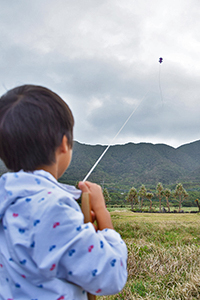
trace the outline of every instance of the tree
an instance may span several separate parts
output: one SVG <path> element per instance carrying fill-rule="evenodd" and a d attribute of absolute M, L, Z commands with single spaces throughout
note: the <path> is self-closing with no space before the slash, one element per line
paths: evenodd
<path fill-rule="evenodd" d="M 133 186 L 129 191 L 127 196 L 126 199 L 128 202 L 131 202 L 131 207 L 133 211 L 133 202 L 135 202 L 135 205 L 137 203 L 138 199 L 137 195 L 137 191 Z"/>
<path fill-rule="evenodd" d="M 165 196 L 168 209 L 168 212 L 170 212 L 169 199 L 169 198 L 171 194 L 171 190 L 167 188 L 167 189 L 164 190 L 164 196 Z"/>
<path fill-rule="evenodd" d="M 156 189 L 157 191 L 156 195 L 158 196 L 159 200 L 159 212 L 161 212 L 161 201 L 163 194 L 163 187 L 162 183 L 159 182 L 157 185 Z"/>
<path fill-rule="evenodd" d="M 198 207 L 200 213 L 200 205 L 198 199 L 195 200 L 195 201 Z"/>
<path fill-rule="evenodd" d="M 140 206 L 142 210 L 143 202 L 143 201 L 146 196 L 146 189 L 144 184 L 142 184 L 139 190 L 138 194 L 141 198 Z"/>
<path fill-rule="evenodd" d="M 152 209 L 152 199 L 154 195 L 153 193 L 149 192 L 146 193 L 146 197 L 150 202 L 150 212 Z"/>
<path fill-rule="evenodd" d="M 181 207 L 182 203 L 185 199 L 187 196 L 188 198 L 188 194 L 181 183 L 177 184 L 177 185 L 175 189 L 174 196 L 175 198 L 178 197 L 179 205 L 179 212 L 181 211 Z"/>
<path fill-rule="evenodd" d="M 105 201 L 105 202 L 109 202 L 111 199 L 108 191 L 107 188 L 103 188 L 103 194 Z"/>

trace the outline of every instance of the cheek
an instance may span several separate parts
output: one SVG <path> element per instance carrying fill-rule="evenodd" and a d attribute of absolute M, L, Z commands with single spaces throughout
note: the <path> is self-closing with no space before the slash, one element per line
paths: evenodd
<path fill-rule="evenodd" d="M 69 157 L 69 164 L 71 162 L 72 158 L 72 150 L 70 150 Z"/>
<path fill-rule="evenodd" d="M 68 167 L 71 161 L 72 157 L 72 151 L 69 151 L 66 156 L 65 162 L 67 167 Z"/>

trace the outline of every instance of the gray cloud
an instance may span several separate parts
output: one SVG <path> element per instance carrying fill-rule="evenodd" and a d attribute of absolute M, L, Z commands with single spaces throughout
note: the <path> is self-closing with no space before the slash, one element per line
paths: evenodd
<path fill-rule="evenodd" d="M 105 144 L 109 143 L 138 104 L 140 105 L 115 141 L 115 143 L 142 142 L 165 143 L 176 147 L 200 138 L 199 132 L 200 122 L 199 114 L 200 108 L 199 64 L 200 42 L 199 32 L 200 22 L 199 1 L 186 1 L 170 0 L 166 2 L 154 0 L 147 4 L 145 0 L 137 2 L 130 0 L 123 0 L 97 1 L 93 0 L 71 1 L 58 0 L 28 1 L 22 0 L 12 1 L 0 3 L 0 54 L 0 94 L 17 85 L 28 83 L 45 85 L 61 95 L 69 104 L 73 111 L 75 118 L 75 139 L 81 142 L 94 144 L 98 143 Z M 160 56 L 165 60 L 159 65 L 158 60 Z"/>

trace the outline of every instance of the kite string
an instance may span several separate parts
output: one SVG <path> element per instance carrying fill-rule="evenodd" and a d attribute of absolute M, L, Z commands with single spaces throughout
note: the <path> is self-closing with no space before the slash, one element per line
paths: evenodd
<path fill-rule="evenodd" d="M 163 98 L 161 86 L 161 63 L 159 66 L 159 86 L 160 92 L 162 103 L 163 105 Z"/>
<path fill-rule="evenodd" d="M 92 172 L 101 160 L 112 144 L 116 138 L 123 129 L 129 120 L 136 111 L 143 101 L 144 100 L 147 94 L 145 94 L 145 96 L 144 96 L 136 107 L 129 116 L 122 126 L 114 137 L 104 151 L 95 163 L 88 173 L 83 180 L 84 183 L 88 178 Z"/>

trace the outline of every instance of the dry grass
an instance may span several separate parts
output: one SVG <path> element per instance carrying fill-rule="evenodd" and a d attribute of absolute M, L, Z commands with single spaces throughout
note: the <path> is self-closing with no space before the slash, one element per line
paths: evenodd
<path fill-rule="evenodd" d="M 112 216 L 115 228 L 120 232 L 127 245 L 129 254 L 128 263 L 128 280 L 126 285 L 122 292 L 117 295 L 111 296 L 98 297 L 97 300 L 104 299 L 116 300 L 125 299 L 143 299 L 147 300 L 158 299 L 176 299 L 187 300 L 200 299 L 200 216 L 197 214 L 171 215 L 173 214 L 135 214 L 126 212 L 116 213 L 112 212 Z"/>

